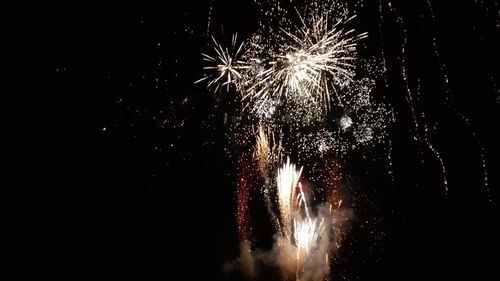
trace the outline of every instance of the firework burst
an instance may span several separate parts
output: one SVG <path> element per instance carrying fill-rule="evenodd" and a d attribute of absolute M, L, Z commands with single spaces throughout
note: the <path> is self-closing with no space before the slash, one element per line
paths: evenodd
<path fill-rule="evenodd" d="M 343 85 L 354 76 L 355 65 L 354 64 L 357 41 L 367 36 L 367 34 L 352 35 L 354 30 L 345 31 L 340 27 L 353 18 L 349 18 L 345 22 L 339 21 L 333 24 L 329 23 L 327 15 L 313 16 L 310 25 L 301 18 L 302 26 L 294 33 L 282 29 L 283 39 L 288 44 L 268 63 L 269 67 L 257 74 L 255 83 L 246 91 L 245 98 L 249 98 L 255 102 L 254 110 L 261 113 L 266 110 L 263 105 L 270 99 L 279 100 L 283 98 L 297 100 L 320 105 L 324 110 L 328 109 L 330 102 L 330 93 L 336 91 L 335 84 Z M 337 102 L 342 103 L 337 94 Z"/>
<path fill-rule="evenodd" d="M 218 73 L 214 76 L 206 76 L 195 82 L 195 84 L 208 79 L 208 88 L 215 84 L 215 93 L 219 88 L 221 86 L 227 86 L 228 92 L 230 84 L 238 84 L 237 80 L 244 78 L 240 72 L 248 68 L 244 61 L 237 59 L 242 55 L 243 47 L 243 43 L 237 45 L 237 34 L 232 36 L 230 49 L 224 47 L 220 44 L 212 37 L 214 45 L 215 56 L 213 56 L 203 53 L 203 59 L 211 65 L 204 67 L 204 69 L 213 71 L 214 70 Z"/>
<path fill-rule="evenodd" d="M 301 26 L 292 32 L 287 28 L 281 28 L 277 41 L 281 42 L 277 50 L 267 42 L 260 41 L 261 35 L 256 35 L 247 45 L 252 46 L 244 52 L 244 44 L 237 44 L 237 36 L 233 35 L 231 48 L 225 48 L 213 39 L 215 56 L 203 54 L 204 60 L 212 65 L 203 68 L 216 73 L 212 76 L 206 76 L 196 82 L 208 80 L 208 87 L 215 86 L 215 92 L 222 86 L 227 86 L 228 91 L 230 84 L 235 85 L 238 92 L 242 95 L 248 109 L 259 117 L 273 115 L 276 106 L 283 103 L 296 103 L 309 107 L 314 106 L 316 110 L 326 113 L 330 105 L 330 97 L 333 93 L 337 102 L 342 106 L 342 101 L 336 92 L 338 87 L 346 85 L 355 76 L 356 45 L 359 40 L 366 37 L 367 33 L 355 34 L 354 30 L 345 31 L 343 26 L 355 16 L 331 23 L 327 14 L 318 14 L 311 13 L 307 22 L 301 17 Z"/>

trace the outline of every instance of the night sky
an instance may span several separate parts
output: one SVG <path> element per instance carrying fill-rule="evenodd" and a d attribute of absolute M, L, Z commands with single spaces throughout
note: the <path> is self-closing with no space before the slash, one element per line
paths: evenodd
<path fill-rule="evenodd" d="M 62 137 L 57 140 L 58 154 L 53 156 L 57 167 L 50 172 L 54 189 L 47 193 L 58 201 L 26 215 L 28 231 L 14 230 L 11 235 L 24 239 L 23 247 L 12 257 L 22 256 L 29 259 L 12 267 L 21 280 L 245 280 L 239 272 L 222 273 L 223 264 L 239 256 L 239 243 L 236 230 L 235 197 L 236 166 L 223 119 L 231 105 L 229 94 L 216 95 L 201 84 L 194 84 L 204 73 L 201 53 L 211 49 L 209 33 L 222 38 L 237 32 L 241 38 L 248 38 L 257 28 L 257 7 L 252 0 L 164 1 L 151 3 L 52 1 L 52 69 L 59 98 L 58 115 Z M 430 16 L 427 1 L 390 1 L 382 0 L 383 30 L 379 32 L 380 17 L 378 1 L 368 1 L 359 11 L 355 29 L 369 32 L 365 53 L 379 55 L 383 48 L 387 64 L 386 76 L 377 79 L 378 91 L 395 112 L 396 121 L 389 126 L 394 174 L 392 180 L 381 162 L 369 162 L 366 158 L 379 159 L 384 155 L 376 145 L 354 157 L 344 169 L 349 170 L 352 178 L 347 192 L 357 198 L 353 206 L 355 215 L 344 243 L 332 264 L 331 280 L 498 280 L 498 217 L 494 214 L 498 206 L 500 123 L 500 15 L 495 1 L 431 1 L 435 16 L 435 23 Z M 449 190 L 445 196 L 440 162 L 416 140 L 400 64 L 402 35 L 398 17 L 402 18 L 407 31 L 406 58 L 410 88 L 415 91 L 419 80 L 421 94 L 417 109 L 426 113 L 429 126 L 435 126 L 430 135 L 446 166 Z M 484 186 L 481 152 L 486 163 L 488 187 Z M 254 220 L 256 231 L 265 231 L 267 222 Z M 270 273 L 258 276 L 255 280 L 278 280 Z M 437 41 L 440 58 L 434 52 L 433 35 Z M 442 65 L 450 83 L 444 84 Z"/>

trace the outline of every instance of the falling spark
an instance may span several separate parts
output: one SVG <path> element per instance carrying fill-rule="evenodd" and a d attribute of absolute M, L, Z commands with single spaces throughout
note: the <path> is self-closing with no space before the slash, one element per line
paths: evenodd
<path fill-rule="evenodd" d="M 241 171 L 238 179 L 237 186 L 236 194 L 237 198 L 237 207 L 236 214 L 238 235 L 241 241 L 248 240 L 250 235 L 248 227 L 249 206 L 248 205 L 250 197 L 250 189 L 248 181 L 247 176 L 244 171 Z"/>
<path fill-rule="evenodd" d="M 299 204 L 302 203 L 304 207 L 304 208 L 307 218 L 310 218 L 308 205 L 306 199 L 305 195 L 302 188 L 302 184 L 299 182 L 298 184 L 300 193 Z"/>
<path fill-rule="evenodd" d="M 477 135 L 476 130 L 472 126 L 468 118 L 458 111 L 456 107 L 452 105 L 455 103 L 452 95 L 447 72 L 447 65 L 443 61 L 440 54 L 435 31 L 432 31 L 432 37 L 433 47 L 434 53 L 438 62 L 441 74 L 443 78 L 445 89 L 445 104 L 449 110 L 451 110 L 463 123 L 469 130 L 474 139 L 479 150 L 480 163 L 480 167 L 482 175 L 483 186 L 486 192 L 488 203 L 493 203 L 492 199 L 488 181 L 488 174 L 487 163 L 486 159 L 484 155 L 484 146 L 481 141 Z M 430 0 L 426 1 L 428 7 L 430 16 L 432 20 L 433 25 L 436 24 L 436 17 Z M 430 149 L 435 153 L 443 167 L 444 167 L 442 160 L 439 155 L 438 151 L 432 148 Z M 444 169 L 442 173 L 447 173 Z M 497 26 L 498 24 L 498 17 L 497 19 Z M 495 1 L 492 2 L 496 5 Z"/>

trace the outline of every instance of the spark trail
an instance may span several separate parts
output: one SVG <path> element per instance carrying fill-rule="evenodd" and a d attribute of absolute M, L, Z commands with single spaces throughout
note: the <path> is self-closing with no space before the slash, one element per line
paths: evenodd
<path fill-rule="evenodd" d="M 283 232 L 283 236 L 291 239 L 292 229 L 292 223 L 293 217 L 297 210 L 298 204 L 296 200 L 296 189 L 300 176 L 302 172 L 302 167 L 298 171 L 295 165 L 289 161 L 289 157 L 286 163 L 278 170 L 276 178 L 277 186 L 277 194 L 279 205 L 281 224 Z"/>

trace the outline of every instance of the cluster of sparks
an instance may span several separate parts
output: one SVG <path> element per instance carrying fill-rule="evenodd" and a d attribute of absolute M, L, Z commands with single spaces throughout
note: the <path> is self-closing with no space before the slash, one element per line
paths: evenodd
<path fill-rule="evenodd" d="M 310 27 L 302 18 L 302 27 L 298 29 L 296 34 L 283 30 L 284 37 L 288 43 L 281 53 L 271 54 L 271 59 L 256 76 L 255 81 L 250 82 L 250 87 L 245 90 L 245 97 L 254 102 L 254 109 L 259 115 L 266 111 L 265 105 L 268 100 L 292 99 L 321 105 L 326 111 L 330 102 L 330 91 L 336 91 L 332 81 L 338 82 L 347 79 L 352 79 L 354 66 L 352 62 L 355 58 L 355 47 L 358 40 L 365 37 L 366 33 L 350 36 L 353 30 L 345 31 L 339 27 L 340 22 L 335 23 L 331 28 L 328 24 L 328 19 L 325 14 L 318 17 L 313 16 Z"/>
<path fill-rule="evenodd" d="M 242 51 L 243 44 L 240 44 L 234 53 L 230 53 L 228 49 L 218 44 L 216 40 L 212 37 L 213 42 L 215 46 L 214 49 L 217 55 L 216 58 L 206 54 L 202 54 L 205 60 L 209 63 L 215 63 L 215 66 L 208 66 L 203 69 L 210 70 L 216 70 L 218 74 L 217 77 L 212 79 L 208 84 L 208 86 L 216 85 L 215 91 L 217 91 L 220 85 L 227 86 L 228 91 L 230 86 L 235 80 L 243 78 L 240 72 L 249 67 L 244 66 L 244 62 L 236 60 L 240 55 Z M 232 38 L 231 50 L 234 50 L 236 48 L 237 40 L 237 35 L 235 34 Z M 200 82 L 206 79 L 206 77 L 196 81 Z"/>
<path fill-rule="evenodd" d="M 355 16 L 331 23 L 327 14 L 313 14 L 308 22 L 301 18 L 302 26 L 293 32 L 281 29 L 278 41 L 283 42 L 276 51 L 258 41 L 258 34 L 248 42 L 250 46 L 247 50 L 244 43 L 237 44 L 237 36 L 233 34 L 231 48 L 225 48 L 213 39 L 215 55 L 203 54 L 205 60 L 212 65 L 204 67 L 215 72 L 211 75 L 206 76 L 196 82 L 208 80 L 208 87 L 214 87 L 217 92 L 221 86 L 227 86 L 228 91 L 231 84 L 242 95 L 242 99 L 251 112 L 260 117 L 273 115 L 275 105 L 295 103 L 309 107 L 314 106 L 314 110 L 326 113 L 330 105 L 331 96 L 335 96 L 336 101 L 342 105 L 342 101 L 337 93 L 337 88 L 343 86 L 351 81 L 355 75 L 356 45 L 359 40 L 366 37 L 367 33 L 355 34 L 354 30 L 344 30 L 343 26 L 352 20 Z"/>
<path fill-rule="evenodd" d="M 309 256 L 311 247 L 313 246 L 323 232 L 324 228 L 323 224 L 324 220 L 322 218 L 319 222 L 317 218 L 312 219 L 308 218 L 306 219 L 298 220 L 294 220 L 294 238 L 296 242 L 297 250 L 297 259 L 301 258 L 299 257 L 300 253 L 304 251 Z"/>

